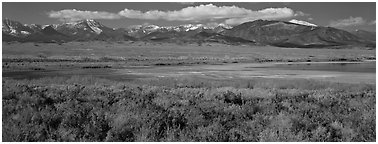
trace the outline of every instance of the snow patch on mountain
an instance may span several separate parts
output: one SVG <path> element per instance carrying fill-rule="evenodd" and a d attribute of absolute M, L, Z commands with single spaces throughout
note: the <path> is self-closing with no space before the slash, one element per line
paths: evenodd
<path fill-rule="evenodd" d="M 289 21 L 289 22 L 302 25 L 308 26 L 317 27 L 317 25 L 304 21 L 293 19 Z"/>
<path fill-rule="evenodd" d="M 185 24 L 187 25 L 182 25 L 177 27 L 182 27 L 184 31 L 197 30 L 195 29 L 203 28 L 207 28 L 202 24 Z"/>
<path fill-rule="evenodd" d="M 156 25 L 144 24 L 142 25 L 133 25 L 128 27 L 128 31 L 131 33 L 138 32 L 138 31 L 142 31 L 144 33 L 150 33 L 158 30 L 162 28 L 162 27 Z"/>
<path fill-rule="evenodd" d="M 99 28 L 104 26 L 101 25 L 101 24 L 93 20 L 87 20 L 89 19 L 85 20 L 85 21 L 88 25 L 95 33 L 99 34 L 103 31 Z"/>
<path fill-rule="evenodd" d="M 55 25 L 52 27 L 57 30 L 57 29 L 66 28 L 71 29 L 76 32 L 78 30 L 81 29 L 85 31 L 89 30 L 89 31 L 94 33 L 99 34 L 102 32 L 102 29 L 100 28 L 104 27 L 103 25 L 98 22 L 94 20 L 88 19 L 83 20 L 74 22 L 71 22 Z M 78 29 L 77 30 L 73 30 L 76 29 Z"/>
<path fill-rule="evenodd" d="M 91 27 L 91 28 L 95 33 L 100 34 L 102 31 L 100 28 L 96 27 Z"/>
<path fill-rule="evenodd" d="M 43 29 L 51 25 L 42 25 L 41 29 L 42 28 Z M 54 24 L 52 27 L 55 28 Z"/>
<path fill-rule="evenodd" d="M 203 24 L 187 24 L 183 25 L 180 25 L 176 26 L 164 27 L 169 30 L 173 30 L 178 32 L 185 31 L 187 32 L 188 31 L 200 29 L 209 29 L 209 27 L 208 27 Z"/>
<path fill-rule="evenodd" d="M 228 29 L 231 29 L 233 27 L 231 26 L 223 23 L 219 23 L 221 24 L 218 24 L 218 26 Z"/>
<path fill-rule="evenodd" d="M 10 31 L 11 31 L 10 34 L 15 35 L 17 34 L 17 31 L 16 30 L 11 28 Z"/>
<path fill-rule="evenodd" d="M 26 35 L 32 34 L 29 32 L 25 31 L 21 31 L 21 34 Z"/>

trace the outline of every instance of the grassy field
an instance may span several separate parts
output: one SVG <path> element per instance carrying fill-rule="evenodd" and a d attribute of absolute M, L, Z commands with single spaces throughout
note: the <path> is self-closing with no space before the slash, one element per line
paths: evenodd
<path fill-rule="evenodd" d="M 375 84 L 357 84 L 339 83 L 306 79 L 264 78 L 230 78 L 226 79 L 190 76 L 160 77 L 151 77 L 131 79 L 122 79 L 118 76 L 102 78 L 102 74 L 114 72 L 113 69 L 123 69 L 135 66 L 143 72 L 144 66 L 152 66 L 156 68 L 145 71 L 165 73 L 173 72 L 175 68 L 186 68 L 214 66 L 219 64 L 303 61 L 352 61 L 375 60 L 375 50 L 353 48 L 343 49 L 303 49 L 268 47 L 232 46 L 216 44 L 190 45 L 131 42 L 110 43 L 104 42 L 72 42 L 61 44 L 21 43 L 3 43 L 2 56 L 3 75 L 7 72 L 14 72 L 19 75 L 37 73 L 32 79 L 15 79 L 3 77 L 2 93 L 2 138 L 4 142 L 13 141 L 98 141 L 210 141 L 214 142 L 241 141 L 249 142 L 266 141 L 283 141 L 346 142 L 350 141 L 365 142 L 376 142 L 376 93 Z M 47 76 L 44 72 L 55 71 Z"/>
<path fill-rule="evenodd" d="M 24 58 L 48 60 L 65 60 L 110 61 L 124 60 L 131 61 L 135 60 L 144 65 L 143 61 L 151 62 L 158 61 L 163 61 L 168 62 L 173 60 L 177 61 L 202 61 L 231 62 L 254 62 L 277 61 L 340 61 L 357 61 L 369 59 L 375 59 L 375 49 L 371 50 L 358 48 L 338 49 L 308 49 L 286 48 L 282 48 L 267 46 L 234 46 L 212 43 L 201 46 L 195 45 L 186 45 L 151 43 L 133 42 L 135 43 L 126 42 L 118 43 L 96 42 L 71 42 L 60 45 L 52 43 L 51 44 L 19 43 L 3 43 L 3 59 L 8 60 Z"/>

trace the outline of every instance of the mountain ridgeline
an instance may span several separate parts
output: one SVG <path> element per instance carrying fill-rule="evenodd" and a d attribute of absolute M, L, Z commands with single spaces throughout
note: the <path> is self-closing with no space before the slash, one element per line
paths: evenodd
<path fill-rule="evenodd" d="M 195 25 L 191 24 L 177 26 L 163 27 L 152 25 L 142 25 L 125 28 L 109 28 L 94 20 L 83 20 L 75 22 L 49 25 L 25 24 L 4 18 L 2 30 L 3 41 L 33 42 L 56 43 L 61 43 L 73 41 L 138 41 L 157 42 L 180 43 L 178 44 L 213 42 L 234 45 L 269 45 L 281 47 L 313 48 L 320 47 L 347 46 L 375 47 L 375 32 L 371 32 L 360 30 L 350 32 L 330 27 L 325 27 L 295 20 L 289 21 L 258 20 L 244 23 L 233 27 L 225 25 L 220 25 L 211 27 L 200 24 Z"/>

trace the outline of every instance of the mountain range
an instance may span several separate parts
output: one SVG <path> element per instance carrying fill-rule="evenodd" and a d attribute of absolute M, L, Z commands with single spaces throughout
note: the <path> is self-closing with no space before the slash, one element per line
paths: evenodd
<path fill-rule="evenodd" d="M 110 28 L 94 20 L 87 19 L 74 22 L 47 25 L 27 24 L 23 24 L 17 21 L 4 18 L 2 30 L 3 41 L 36 42 L 57 42 L 62 43 L 72 41 L 144 41 L 153 42 L 188 43 L 193 43 L 214 42 L 235 45 L 243 44 L 254 45 L 271 45 L 281 47 L 296 47 L 303 48 L 320 47 L 343 46 L 349 45 L 367 47 L 375 47 L 375 32 L 370 32 L 362 30 L 358 30 L 350 32 L 335 28 L 319 26 L 308 22 L 296 20 L 285 21 L 267 20 L 257 20 L 245 23 L 232 27 L 224 24 L 212 26 L 206 26 L 202 24 L 188 24 L 184 25 L 163 27 L 155 25 L 147 25 L 149 24 L 131 26 L 127 28 Z"/>

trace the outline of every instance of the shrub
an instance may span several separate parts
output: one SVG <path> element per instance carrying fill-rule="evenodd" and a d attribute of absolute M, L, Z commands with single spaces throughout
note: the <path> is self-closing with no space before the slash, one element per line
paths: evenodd
<path fill-rule="evenodd" d="M 279 81 L 274 85 L 267 85 L 274 81 L 266 80 L 242 81 L 242 85 L 232 86 L 237 82 L 209 81 L 177 80 L 172 83 L 171 79 L 161 81 L 162 85 L 158 86 L 116 82 L 92 77 L 82 77 L 77 76 L 69 78 L 44 78 L 36 80 L 21 80 L 3 79 L 2 93 L 3 92 L 2 111 L 3 131 L 2 135 L 3 141 L 249 141 L 328 141 L 375 141 L 375 89 L 369 85 L 345 85 L 326 83 L 327 88 L 321 86 L 322 82 L 306 81 L 295 81 L 300 84 L 290 84 L 294 86 L 304 83 L 296 89 L 290 86 L 282 86 L 288 81 Z M 178 87 L 177 83 L 187 84 Z"/>

